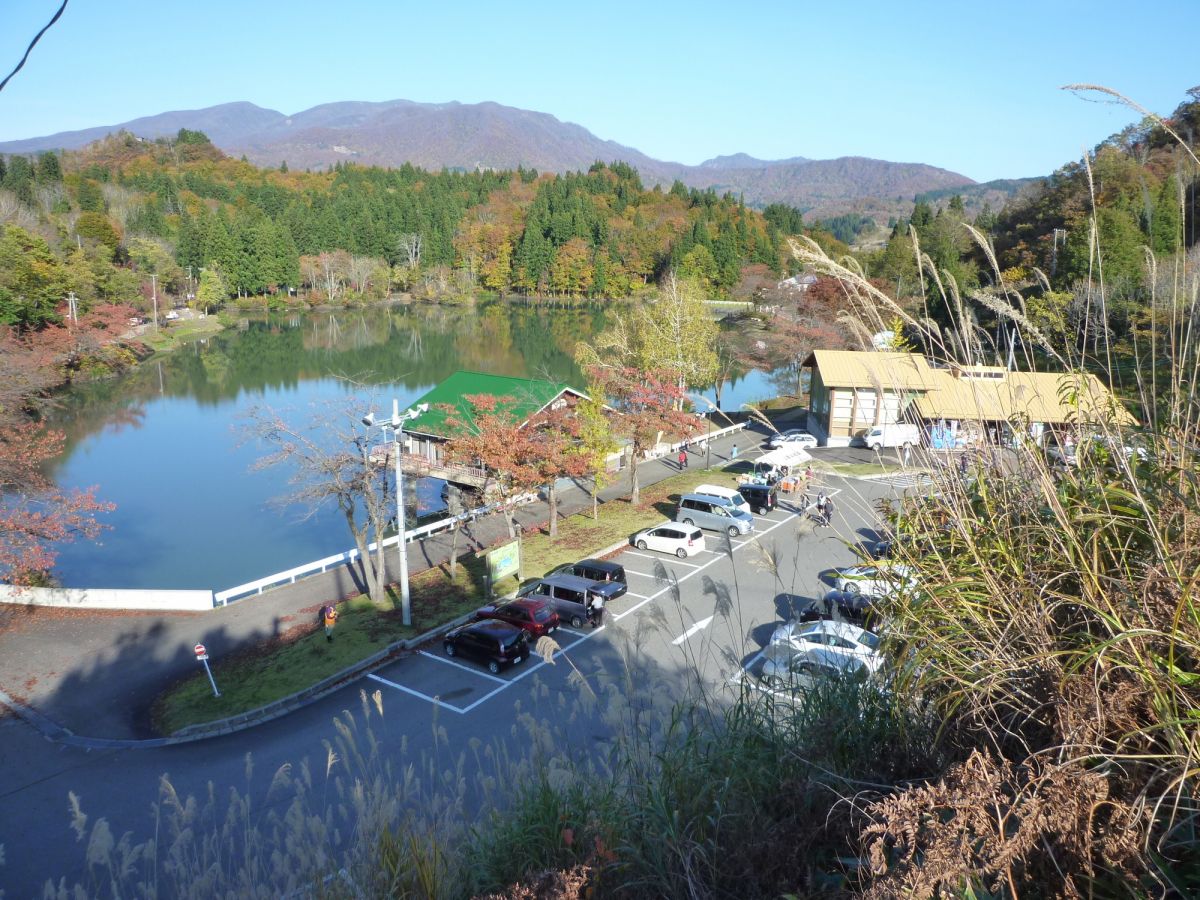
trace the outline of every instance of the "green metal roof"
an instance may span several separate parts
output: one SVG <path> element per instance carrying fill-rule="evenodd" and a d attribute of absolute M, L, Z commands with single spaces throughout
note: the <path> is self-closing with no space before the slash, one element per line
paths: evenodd
<path fill-rule="evenodd" d="M 424 403 L 429 404 L 430 410 L 409 423 L 405 428 L 405 432 L 447 438 L 452 437 L 455 430 L 445 422 L 451 416 L 469 422 L 472 418 L 473 407 L 464 398 L 469 395 L 487 395 L 495 397 L 511 397 L 511 401 L 502 405 L 523 422 L 530 418 L 565 391 L 586 398 L 585 393 L 566 384 L 459 370 L 414 402 L 412 406 Z M 449 413 L 442 405 L 457 409 L 457 413 Z"/>

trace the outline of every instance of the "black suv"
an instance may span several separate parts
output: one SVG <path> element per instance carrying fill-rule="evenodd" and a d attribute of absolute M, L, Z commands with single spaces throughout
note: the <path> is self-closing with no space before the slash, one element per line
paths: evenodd
<path fill-rule="evenodd" d="M 625 570 L 620 564 L 606 560 L 586 559 L 576 563 L 564 565 L 557 568 L 550 574 L 554 575 L 565 574 L 587 579 L 595 582 L 616 584 L 620 587 L 605 599 L 612 599 L 625 594 L 627 590 L 627 582 Z"/>
<path fill-rule="evenodd" d="M 486 664 L 489 671 L 495 674 L 508 665 L 519 663 L 529 656 L 527 633 L 522 628 L 497 620 L 483 620 L 466 624 L 447 633 L 444 637 L 444 650 L 448 656 L 462 655 Z"/>
<path fill-rule="evenodd" d="M 738 490 L 754 512 L 761 515 L 765 514 L 778 507 L 779 488 L 777 484 L 747 484 L 739 486 Z"/>

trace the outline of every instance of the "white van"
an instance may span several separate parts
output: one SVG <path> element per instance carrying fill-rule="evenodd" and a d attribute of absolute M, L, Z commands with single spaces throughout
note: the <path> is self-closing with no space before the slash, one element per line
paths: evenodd
<path fill-rule="evenodd" d="M 915 424 L 901 423 L 890 424 L 874 426 L 864 436 L 855 439 L 870 449 L 877 450 L 886 447 L 917 446 L 921 443 L 921 428 Z"/>
<path fill-rule="evenodd" d="M 726 506 L 749 513 L 751 512 L 749 503 L 736 489 L 708 484 L 701 484 L 694 488 L 692 493 L 713 498 Z"/>

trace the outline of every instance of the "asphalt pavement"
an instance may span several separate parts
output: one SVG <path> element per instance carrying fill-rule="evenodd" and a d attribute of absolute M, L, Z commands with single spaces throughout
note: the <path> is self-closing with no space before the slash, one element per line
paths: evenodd
<path fill-rule="evenodd" d="M 328 787 L 329 746 L 337 749 L 347 730 L 331 723 L 371 711 L 377 750 L 393 770 L 417 772 L 405 800 L 424 811 L 437 806 L 432 792 L 451 784 L 462 817 L 495 805 L 494 784 L 510 784 L 535 759 L 559 756 L 603 772 L 615 736 L 632 724 L 670 722 L 670 704 L 700 687 L 713 700 L 732 697 L 752 675 L 773 629 L 828 589 L 838 568 L 854 563 L 853 543 L 876 537 L 875 501 L 896 492 L 892 483 L 830 477 L 821 486 L 835 497 L 837 514 L 832 528 L 820 528 L 785 497 L 782 508 L 755 518 L 755 531 L 742 539 L 706 532 L 706 553 L 685 560 L 626 547 L 618 556 L 629 574 L 629 593 L 609 605 L 603 629 L 560 629 L 556 645 L 496 677 L 471 663 L 447 658 L 436 640 L 287 716 L 239 733 L 183 745 L 84 749 L 49 741 L 21 720 L 0 719 L 0 844 L 6 848 L 0 881 L 12 897 L 38 896 L 43 878 L 83 879 L 86 841 L 80 845 L 71 829 L 69 792 L 78 795 L 92 822 L 102 815 L 115 835 L 131 832 L 134 842 L 152 837 L 157 823 L 152 808 L 165 773 L 181 797 L 227 796 L 232 786 L 252 797 L 260 815 L 271 805 L 273 773 L 307 764 L 318 783 L 312 797 L 339 795 Z M 188 657 L 198 628 L 217 628 L 191 617 L 123 617 L 114 633 L 131 635 L 128 646 L 57 681 L 60 688 L 89 694 L 95 704 L 121 703 L 125 686 L 89 678 L 98 669 L 105 678 L 152 682 L 137 654 L 157 642 L 177 641 Z M 103 709 L 88 717 L 86 697 L 68 702 L 47 687 L 48 699 L 88 722 L 105 721 Z M 66 632 L 85 645 L 91 628 L 115 628 L 100 617 Z M 242 608 L 249 617 L 276 601 L 269 593 Z M 661 464 L 647 464 L 647 480 L 674 472 Z M 350 767 L 353 755 L 342 751 L 332 774 Z M 377 693 L 382 719 L 359 695 Z M 270 617 L 247 621 L 247 628 L 270 629 Z M 742 457 L 758 442 L 745 436 L 738 441 Z M 70 660 L 76 648 L 58 646 L 55 651 Z M 159 673 L 166 667 L 153 661 L 144 667 Z M 289 614 L 288 608 L 275 607 L 269 616 Z M 296 599 L 300 608 L 320 601 Z"/>
<path fill-rule="evenodd" d="M 199 613 L 132 613 L 124 611 L 90 611 L 0 605 L 0 690 L 40 716 L 38 723 L 48 734 L 64 728 L 77 736 L 102 740 L 143 740 L 155 737 L 149 718 L 150 705 L 166 686 L 195 672 L 194 644 L 203 643 L 215 660 L 282 635 L 295 626 L 314 622 L 321 605 L 363 592 L 363 581 L 356 565 L 347 565 L 242 599 L 225 607 Z M 460 556 L 507 541 L 508 531 L 502 515 L 491 515 L 467 524 L 460 532 L 458 546 Z M 711 441 L 712 465 L 724 465 L 736 444 L 743 459 L 752 454 L 768 434 L 763 426 L 754 424 L 747 430 Z M 409 546 L 410 572 L 417 573 L 449 560 L 452 537 L 442 533 Z M 679 473 L 673 455 L 641 463 L 638 475 L 645 486 Z M 591 506 L 591 499 L 583 484 L 560 490 L 559 512 L 564 517 Z M 543 525 L 548 519 L 548 504 L 537 502 L 520 507 L 515 518 L 527 530 Z M 603 502 L 627 495 L 627 480 L 623 472 L 619 481 L 600 492 Z M 701 466 L 711 457 L 696 451 L 691 460 Z"/>

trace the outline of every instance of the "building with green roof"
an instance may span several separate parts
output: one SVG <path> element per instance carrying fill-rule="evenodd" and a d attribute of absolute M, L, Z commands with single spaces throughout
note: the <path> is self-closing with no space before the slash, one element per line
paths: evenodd
<path fill-rule="evenodd" d="M 484 472 L 469 467 L 446 463 L 444 456 L 446 443 L 455 436 L 456 428 L 447 421 L 452 418 L 464 422 L 472 421 L 474 409 L 466 397 L 482 395 L 508 399 L 498 407 L 508 410 L 524 424 L 545 409 L 556 409 L 589 397 L 583 392 L 562 383 L 466 371 L 457 371 L 417 400 L 412 405 L 428 404 L 428 411 L 405 425 L 405 469 L 451 481 L 481 486 Z"/>

